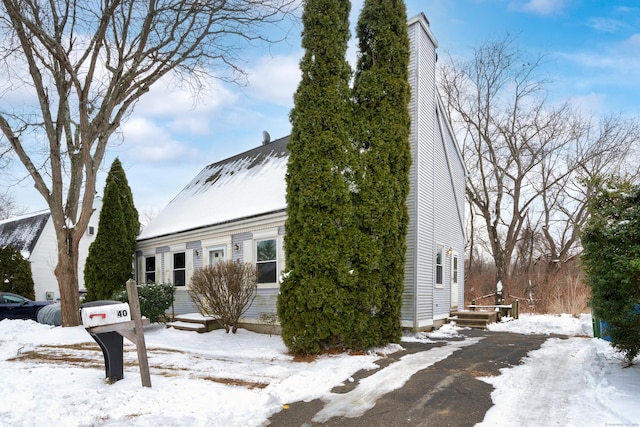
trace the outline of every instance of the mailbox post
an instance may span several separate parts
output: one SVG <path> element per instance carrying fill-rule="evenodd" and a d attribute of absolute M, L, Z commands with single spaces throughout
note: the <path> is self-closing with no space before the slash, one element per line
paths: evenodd
<path fill-rule="evenodd" d="M 142 319 L 135 281 L 129 280 L 126 285 L 130 304 L 113 301 L 98 301 L 83 305 L 81 313 L 83 324 L 85 328 L 102 349 L 105 361 L 106 377 L 113 382 L 123 379 L 123 337 L 125 337 L 136 345 L 137 349 L 142 385 L 146 387 L 151 387 L 150 376 L 143 330 L 143 324 L 149 324 L 148 319 Z"/>

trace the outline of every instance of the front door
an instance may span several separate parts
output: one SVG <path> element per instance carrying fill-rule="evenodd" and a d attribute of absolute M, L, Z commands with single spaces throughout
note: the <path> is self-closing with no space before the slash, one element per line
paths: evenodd
<path fill-rule="evenodd" d="M 209 250 L 208 264 L 210 265 L 214 265 L 213 264 L 221 261 L 225 261 L 225 252 L 224 248 L 213 248 Z"/>

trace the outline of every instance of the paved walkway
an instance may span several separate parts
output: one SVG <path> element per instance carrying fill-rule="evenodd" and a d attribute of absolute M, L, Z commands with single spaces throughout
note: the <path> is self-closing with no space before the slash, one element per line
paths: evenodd
<path fill-rule="evenodd" d="M 482 421 L 486 412 L 492 405 L 491 396 L 492 386 L 476 377 L 499 375 L 499 369 L 517 365 L 528 352 L 538 349 L 548 337 L 537 335 L 524 335 L 502 332 L 467 330 L 460 332 L 461 337 L 427 343 L 401 343 L 405 350 L 378 361 L 381 368 L 377 370 L 359 372 L 353 376 L 354 382 L 334 389 L 332 398 L 328 403 L 319 400 L 293 403 L 270 419 L 269 427 L 282 427 L 351 426 L 356 427 L 429 426 L 472 426 Z M 425 363 L 426 368 L 415 373 L 398 389 L 384 393 L 384 382 L 378 387 L 368 387 L 368 390 L 381 390 L 373 408 L 359 410 L 358 406 L 371 397 L 358 395 L 358 384 L 362 381 L 375 381 L 375 377 L 386 382 L 391 382 L 406 370 L 399 367 L 404 363 L 424 363 L 429 357 L 434 363 Z M 334 413 L 343 413 L 347 415 L 327 418 Z"/>

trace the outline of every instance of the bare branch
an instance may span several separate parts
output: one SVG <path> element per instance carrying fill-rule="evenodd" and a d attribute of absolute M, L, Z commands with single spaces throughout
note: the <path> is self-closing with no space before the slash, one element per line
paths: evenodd
<path fill-rule="evenodd" d="M 111 139 L 140 98 L 163 76 L 173 72 L 191 82 L 206 76 L 242 84 L 244 75 L 241 58 L 243 49 L 253 42 L 276 42 L 281 36 L 269 36 L 278 24 L 292 19 L 300 0 L 105 0 L 98 2 L 75 0 L 0 0 L 0 29 L 5 37 L 0 44 L 0 60 L 7 65 L 5 77 L 17 83 L 6 90 L 30 89 L 27 95 L 37 100 L 37 104 L 12 105 L 13 112 L 4 111 L 7 105 L 0 105 L 0 129 L 34 181 L 36 187 L 47 201 L 57 235 L 59 262 L 56 270 L 61 292 L 64 326 L 78 324 L 77 293 L 77 267 L 78 245 L 91 217 L 98 172 Z M 46 139 L 47 149 L 43 155 L 40 143 Z"/>
<path fill-rule="evenodd" d="M 547 80 L 540 77 L 544 55 L 530 60 L 518 49 L 514 39 L 508 35 L 503 39 L 480 44 L 469 61 L 457 61 L 450 57 L 448 62 L 440 71 L 440 88 L 455 126 L 461 136 L 468 177 L 466 193 L 471 207 L 484 220 L 490 251 L 496 267 L 496 282 L 501 280 L 508 295 L 509 278 L 527 255 L 528 262 L 543 256 L 563 262 L 574 257 L 579 248 L 579 233 L 586 219 L 586 204 L 594 191 L 586 183 L 595 177 L 625 171 L 638 174 L 637 163 L 628 164 L 629 154 L 638 144 L 640 129 L 638 122 L 614 117 L 604 118 L 594 127 L 591 119 L 575 111 L 569 101 L 555 106 L 546 100 Z"/>

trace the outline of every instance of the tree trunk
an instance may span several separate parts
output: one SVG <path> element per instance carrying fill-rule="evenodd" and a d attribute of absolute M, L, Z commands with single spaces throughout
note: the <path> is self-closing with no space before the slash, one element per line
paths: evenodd
<path fill-rule="evenodd" d="M 81 325 L 79 306 L 78 259 L 79 239 L 75 235 L 77 234 L 75 230 L 66 229 L 57 231 L 58 239 L 58 262 L 54 271 L 56 277 L 58 281 L 61 298 L 61 305 L 62 327 Z"/>

